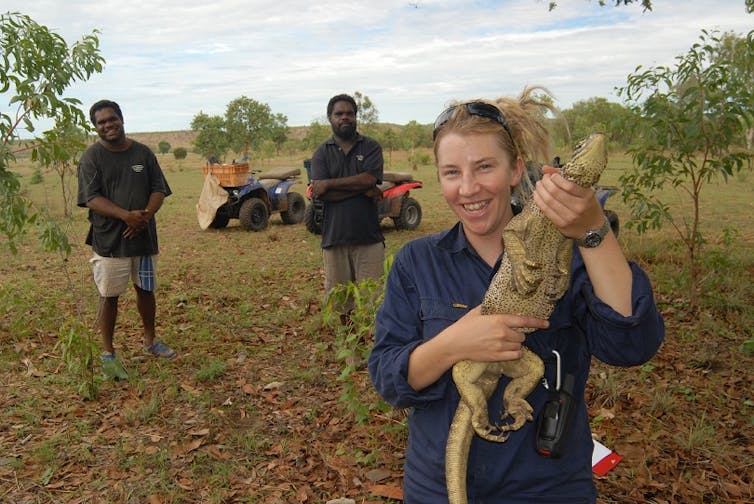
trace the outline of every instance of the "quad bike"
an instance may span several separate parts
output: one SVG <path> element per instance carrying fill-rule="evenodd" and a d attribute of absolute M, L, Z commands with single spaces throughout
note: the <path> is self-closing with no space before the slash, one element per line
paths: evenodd
<path fill-rule="evenodd" d="M 422 188 L 422 182 L 413 179 L 410 174 L 395 172 L 383 172 L 383 182 L 378 186 L 382 193 L 382 198 L 378 204 L 378 212 L 380 220 L 387 217 L 392 218 L 396 229 L 412 230 L 419 226 L 422 216 L 422 210 L 418 201 L 410 197 L 410 190 Z M 312 203 L 306 207 L 304 222 L 307 230 L 314 234 L 322 234 L 322 220 L 324 208 L 324 202 L 311 198 L 311 188 L 307 186 L 306 196 Z M 309 180 L 311 180 L 311 167 L 310 160 L 305 160 L 304 164 Z"/>
<path fill-rule="evenodd" d="M 228 193 L 228 200 L 216 210 L 215 216 L 209 227 L 216 228 L 226 227 L 231 218 L 238 218 L 243 228 L 247 230 L 258 231 L 266 228 L 272 213 L 279 212 L 283 223 L 288 224 L 300 223 L 303 219 L 306 208 L 304 197 L 300 194 L 289 190 L 291 186 L 299 182 L 300 169 L 277 168 L 260 174 L 255 178 L 253 175 L 260 171 L 251 171 L 252 176 L 247 176 L 246 172 L 227 179 L 220 178 L 220 184 Z M 208 171 L 212 171 L 211 166 Z"/>

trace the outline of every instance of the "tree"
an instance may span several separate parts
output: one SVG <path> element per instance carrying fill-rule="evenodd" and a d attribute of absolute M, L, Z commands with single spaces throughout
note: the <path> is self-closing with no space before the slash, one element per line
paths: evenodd
<path fill-rule="evenodd" d="M 312 120 L 303 139 L 304 146 L 313 153 L 320 144 L 326 140 L 330 135 L 330 128 L 322 122 L 318 120 Z"/>
<path fill-rule="evenodd" d="M 51 250 L 71 251 L 65 234 L 53 223 L 42 221 L 44 216 L 34 210 L 30 202 L 20 195 L 20 184 L 17 174 L 10 171 L 10 165 L 15 162 L 14 149 L 19 147 L 20 129 L 32 134 L 35 130 L 34 121 L 45 118 L 52 118 L 59 124 L 88 127 L 87 117 L 78 107 L 81 103 L 78 99 L 63 97 L 64 91 L 76 81 L 86 81 L 92 74 L 102 72 L 104 61 L 99 50 L 99 41 L 96 30 L 69 46 L 63 38 L 36 22 L 28 16 L 17 13 L 0 14 L 0 93 L 3 101 L 16 108 L 15 115 L 0 113 L 0 235 L 4 235 L 11 251 L 16 253 L 16 241 L 24 231 L 27 223 L 40 221 L 40 238 L 44 246 Z M 28 145 L 33 158 L 64 159 L 69 153 L 54 143 L 57 136 L 36 136 Z"/>
<path fill-rule="evenodd" d="M 754 93 L 754 54 L 746 49 L 747 39 L 731 32 L 726 32 L 722 37 L 719 45 L 716 46 L 716 52 L 713 58 L 716 61 L 729 61 L 732 63 L 731 70 L 735 77 L 729 82 L 723 83 L 723 86 L 737 85 L 745 85 L 749 92 Z M 747 133 L 741 144 L 750 149 L 754 147 L 754 128 L 750 128 Z"/>
<path fill-rule="evenodd" d="M 404 126 L 401 131 L 401 135 L 403 139 L 403 146 L 411 151 L 420 147 L 430 148 L 433 146 L 432 135 L 432 125 L 423 125 L 414 120 L 412 120 Z"/>
<path fill-rule="evenodd" d="M 370 98 L 357 90 L 354 94 L 354 99 L 356 102 L 358 110 L 358 122 L 360 129 L 370 135 L 374 135 L 379 119 L 379 114 L 376 108 Z"/>
<path fill-rule="evenodd" d="M 187 149 L 182 147 L 178 147 L 173 150 L 173 153 L 176 160 L 182 160 L 186 158 L 188 153 Z"/>
<path fill-rule="evenodd" d="M 386 164 L 389 169 L 392 165 L 392 155 L 393 151 L 399 148 L 400 144 L 398 136 L 393 127 L 387 125 L 381 132 L 375 136 L 383 148 L 383 152 L 387 152 L 387 160 Z"/>
<path fill-rule="evenodd" d="M 158 143 L 158 150 L 160 154 L 167 154 L 170 150 L 171 146 L 169 142 L 163 140 Z"/>
<path fill-rule="evenodd" d="M 76 175 L 76 168 L 80 154 L 86 149 L 88 136 L 86 131 L 74 124 L 57 122 L 53 129 L 44 133 L 44 140 L 46 144 L 56 146 L 52 151 L 55 155 L 46 155 L 51 151 L 42 151 L 35 157 L 43 166 L 50 167 L 56 172 L 60 181 L 64 213 L 64 217 L 71 217 L 71 204 L 73 200 L 66 180 Z"/>
<path fill-rule="evenodd" d="M 600 97 L 595 97 L 575 102 L 571 109 L 563 110 L 563 115 L 566 119 L 572 140 L 577 141 L 596 131 L 605 133 L 611 143 L 626 147 L 630 144 L 631 140 L 626 131 L 618 126 L 625 123 L 631 114 L 630 110 L 621 104 L 610 102 Z M 567 145 L 574 142 L 563 142 Z"/>
<path fill-rule="evenodd" d="M 279 155 L 283 144 L 285 143 L 288 138 L 288 134 L 290 129 L 287 124 L 288 117 L 283 114 L 278 113 L 273 116 L 270 128 L 270 138 L 275 146 L 277 155 Z"/>
<path fill-rule="evenodd" d="M 199 132 L 194 141 L 194 151 L 207 158 L 215 158 L 219 160 L 223 160 L 230 145 L 224 117 L 218 116 L 210 116 L 201 112 L 193 118 L 191 125 L 191 130 Z"/>
<path fill-rule="evenodd" d="M 630 206 L 632 219 L 627 225 L 641 233 L 651 228 L 658 229 L 665 223 L 670 224 L 685 247 L 688 262 L 690 287 L 690 308 L 696 310 L 700 276 L 697 261 L 705 241 L 700 230 L 702 193 L 705 185 L 736 173 L 752 160 L 752 153 L 735 147 L 745 130 L 754 126 L 753 108 L 754 98 L 750 84 L 739 80 L 748 78 L 736 72 L 734 61 L 718 57 L 722 39 L 704 30 L 699 42 L 693 45 L 685 55 L 679 56 L 675 67 L 658 66 L 644 70 L 640 67 L 628 77 L 626 86 L 618 89 L 619 95 L 625 98 L 637 117 L 629 126 L 633 128 L 636 142 L 629 150 L 635 166 L 620 177 L 622 199 Z M 666 187 L 673 188 L 690 201 L 692 210 L 685 212 L 682 205 L 670 205 L 659 191 Z M 754 56 L 754 32 L 750 32 L 741 50 Z"/>
<path fill-rule="evenodd" d="M 244 158 L 248 156 L 249 150 L 257 149 L 265 139 L 270 139 L 273 123 L 273 119 L 269 105 L 257 101 L 243 96 L 230 102 L 226 110 L 226 128 L 229 138 L 231 149 L 237 153 L 243 153 Z"/>

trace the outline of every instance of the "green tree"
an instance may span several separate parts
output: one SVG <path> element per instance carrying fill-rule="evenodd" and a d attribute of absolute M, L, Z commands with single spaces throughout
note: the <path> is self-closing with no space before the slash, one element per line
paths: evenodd
<path fill-rule="evenodd" d="M 402 127 L 401 134 L 404 148 L 412 151 L 417 148 L 421 147 L 430 148 L 433 146 L 432 137 L 432 125 L 423 125 L 412 119 L 409 123 Z"/>
<path fill-rule="evenodd" d="M 171 146 L 169 142 L 168 142 L 164 140 L 158 143 L 158 152 L 161 154 L 167 154 L 170 150 Z"/>
<path fill-rule="evenodd" d="M 182 160 L 186 158 L 188 153 L 187 149 L 182 147 L 178 147 L 173 150 L 173 153 L 176 160 Z"/>
<path fill-rule="evenodd" d="M 58 176 L 60 181 L 62 198 L 65 217 L 70 217 L 72 213 L 72 205 L 73 199 L 67 180 L 75 176 L 78 159 L 87 146 L 88 134 L 85 130 L 74 124 L 57 122 L 54 128 L 44 133 L 44 140 L 47 145 L 55 145 L 55 149 L 39 151 L 37 159 L 43 166 L 52 168 Z"/>
<path fill-rule="evenodd" d="M 66 89 L 75 82 L 87 80 L 91 75 L 102 71 L 104 62 L 99 50 L 99 41 L 96 30 L 69 46 L 63 38 L 27 16 L 17 13 L 0 14 L 0 97 L 16 111 L 12 114 L 0 113 L 0 235 L 4 236 L 11 251 L 15 253 L 17 240 L 30 222 L 40 222 L 40 238 L 47 249 L 69 252 L 70 248 L 65 234 L 52 222 L 42 222 L 45 215 L 35 211 L 30 202 L 20 194 L 20 184 L 17 174 L 10 171 L 10 166 L 15 162 L 14 149 L 18 148 L 21 130 L 34 134 L 34 122 L 43 119 L 54 119 L 57 123 L 88 127 L 87 117 L 78 107 L 81 103 L 78 99 L 62 96 Z M 53 143 L 57 137 L 41 135 L 34 138 L 25 148 L 31 148 L 33 158 L 64 159 L 69 153 Z"/>
<path fill-rule="evenodd" d="M 723 86 L 738 85 L 742 85 L 746 87 L 749 92 L 754 94 L 754 54 L 746 49 L 748 42 L 746 38 L 731 32 L 726 32 L 722 37 L 719 45 L 716 46 L 716 52 L 714 56 L 714 61 L 730 61 L 732 64 L 730 69 L 734 77 L 730 82 L 721 83 Z M 750 128 L 742 142 L 749 149 L 754 148 L 754 128 Z"/>
<path fill-rule="evenodd" d="M 190 128 L 198 133 L 193 143 L 195 152 L 207 158 L 216 158 L 220 160 L 224 159 L 225 154 L 228 150 L 230 145 L 225 120 L 222 116 L 210 116 L 201 112 L 193 118 Z"/>
<path fill-rule="evenodd" d="M 283 145 L 287 140 L 290 129 L 287 124 L 288 118 L 283 114 L 278 113 L 278 114 L 273 115 L 270 128 L 270 138 L 275 145 L 276 153 L 279 156 Z"/>
<path fill-rule="evenodd" d="M 630 110 L 621 104 L 610 102 L 600 97 L 595 97 L 579 101 L 573 104 L 572 108 L 563 111 L 563 115 L 567 121 L 572 141 L 562 143 L 568 145 L 583 138 L 596 131 L 605 133 L 612 144 L 625 148 L 632 142 L 628 133 L 618 126 L 625 123 L 631 114 Z"/>
<path fill-rule="evenodd" d="M 706 185 L 715 180 L 723 180 L 742 169 L 748 163 L 751 167 L 752 153 L 734 147 L 746 129 L 754 125 L 753 109 L 754 99 L 750 83 L 741 82 L 733 61 L 717 57 L 722 40 L 713 33 L 703 31 L 699 41 L 684 55 L 677 57 L 675 67 L 658 66 L 647 69 L 640 67 L 628 77 L 626 86 L 617 90 L 637 115 L 631 125 L 637 142 L 629 150 L 635 166 L 620 177 L 623 199 L 631 208 L 631 220 L 626 224 L 641 233 L 651 228 L 659 228 L 666 223 L 671 225 L 685 247 L 688 263 L 690 287 L 690 308 L 696 310 L 700 276 L 698 259 L 705 240 L 700 230 L 702 193 Z M 685 211 L 686 205 L 670 205 L 661 190 L 667 187 L 674 189 L 690 202 L 691 211 Z M 744 50 L 754 55 L 754 32 L 749 32 Z"/>
<path fill-rule="evenodd" d="M 386 167 L 391 170 L 392 162 L 392 152 L 400 148 L 400 141 L 398 135 L 392 126 L 387 125 L 383 130 L 376 135 L 376 138 L 380 143 L 383 149 L 383 152 L 387 152 Z"/>
<path fill-rule="evenodd" d="M 356 90 L 353 96 L 358 108 L 358 119 L 359 129 L 368 135 L 376 135 L 376 131 L 379 119 L 379 114 L 377 109 L 369 97 Z"/>
<path fill-rule="evenodd" d="M 243 96 L 230 102 L 226 110 L 226 126 L 232 150 L 237 153 L 242 153 L 244 157 L 248 156 L 249 150 L 256 150 L 264 140 L 270 139 L 273 125 L 273 117 L 269 105 Z"/>
<path fill-rule="evenodd" d="M 313 153 L 320 144 L 329 138 L 331 131 L 328 124 L 326 124 L 318 120 L 313 120 L 310 124 L 303 139 L 303 143 L 306 149 L 307 149 Z"/>

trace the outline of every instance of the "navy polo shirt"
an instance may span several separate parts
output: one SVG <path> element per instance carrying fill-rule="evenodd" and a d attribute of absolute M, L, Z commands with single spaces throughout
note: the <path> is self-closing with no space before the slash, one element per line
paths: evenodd
<path fill-rule="evenodd" d="M 467 478 L 469 503 L 593 503 L 597 499 L 591 471 L 592 440 L 584 395 L 592 355 L 610 365 L 626 366 L 642 364 L 653 356 L 664 338 L 664 324 L 655 304 L 650 283 L 645 273 L 633 263 L 633 316 L 624 317 L 599 300 L 594 294 L 581 258 L 576 250 L 573 261 L 571 287 L 556 306 L 548 329 L 536 331 L 527 336 L 526 345 L 544 359 L 548 383 L 555 383 L 554 349 L 560 353 L 563 373 L 574 374 L 577 404 L 574 425 L 563 457 L 555 459 L 541 456 L 535 451 L 535 425 L 533 421 L 511 434 L 505 443 L 489 442 L 475 436 L 470 449 Z M 410 242 L 397 253 L 387 281 L 384 301 L 377 313 L 375 344 L 369 359 L 369 372 L 377 391 L 393 406 L 410 409 L 408 420 L 409 435 L 404 472 L 404 502 L 427 504 L 447 502 L 445 478 L 445 448 L 449 427 L 460 399 L 449 370 L 434 384 L 417 392 L 407 382 L 409 354 L 416 346 L 438 334 L 480 303 L 495 270 L 481 259 L 466 240 L 460 223 L 449 230 Z M 502 392 L 510 379 L 503 377 L 488 403 L 491 422 L 497 423 L 503 411 Z M 546 399 L 547 391 L 541 384 L 528 397 L 536 419 Z"/>
<path fill-rule="evenodd" d="M 342 245 L 368 245 L 385 242 L 380 226 L 380 221 L 377 203 L 362 193 L 341 201 L 324 201 L 324 209 L 321 246 L 325 248 Z M 341 148 L 332 137 L 320 145 L 313 155 L 311 162 L 312 180 L 340 178 L 357 175 L 366 172 L 372 174 L 379 184 L 383 177 L 383 157 L 381 145 L 373 138 L 357 134 L 353 145 L 347 154 Z"/>

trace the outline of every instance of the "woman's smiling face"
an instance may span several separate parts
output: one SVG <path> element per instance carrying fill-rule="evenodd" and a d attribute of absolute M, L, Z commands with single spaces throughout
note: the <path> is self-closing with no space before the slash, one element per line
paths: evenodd
<path fill-rule="evenodd" d="M 519 183 L 523 170 L 523 163 L 520 159 L 513 165 L 507 153 L 500 147 L 497 134 L 462 134 L 450 132 L 440 139 L 437 148 L 438 175 L 443 195 L 446 201 L 463 225 L 464 232 L 472 245 L 478 240 L 491 237 L 501 239 L 503 229 L 513 215 L 510 202 L 511 196 L 511 189 Z"/>

